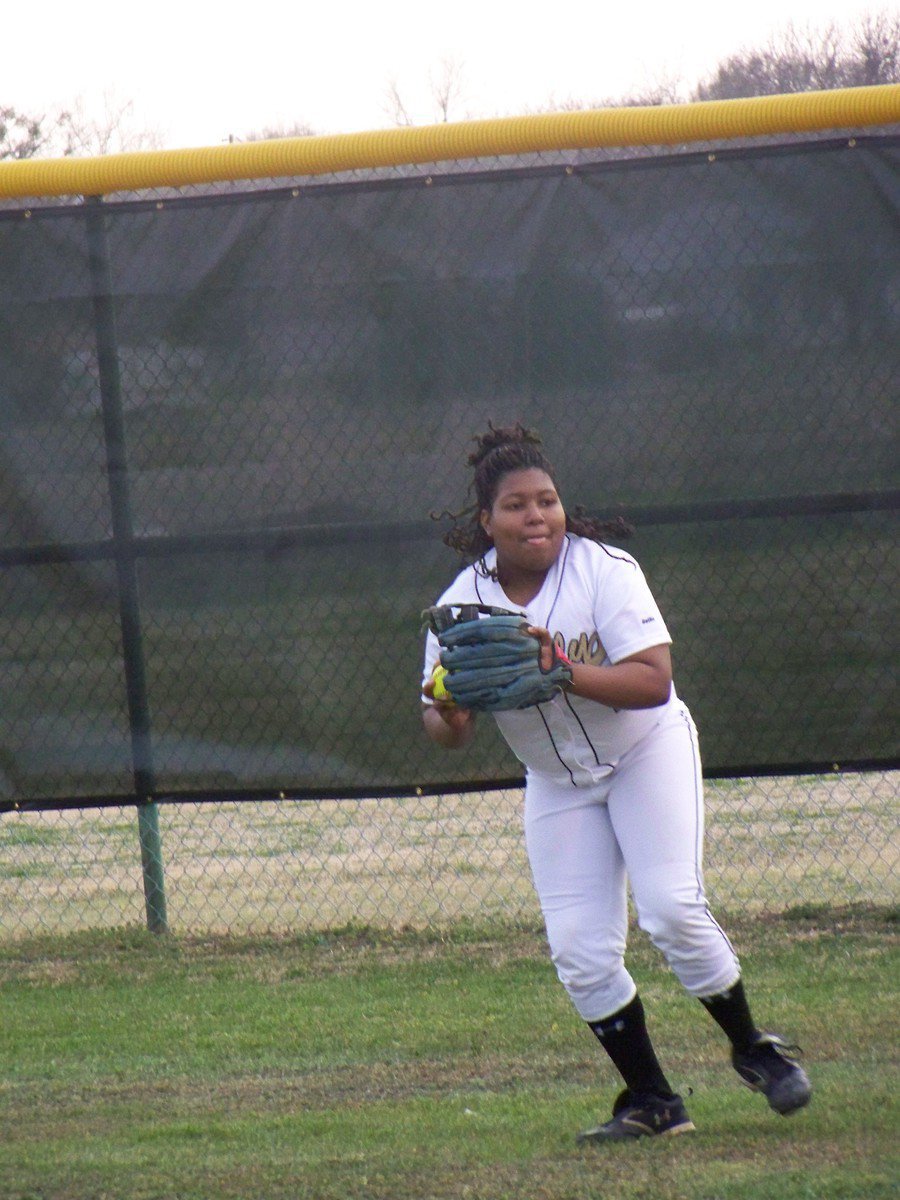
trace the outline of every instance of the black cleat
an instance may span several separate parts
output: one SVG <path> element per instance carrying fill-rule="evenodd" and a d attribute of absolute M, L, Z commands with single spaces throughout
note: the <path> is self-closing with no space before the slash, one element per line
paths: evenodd
<path fill-rule="evenodd" d="M 807 1105 L 811 1098 L 812 1089 L 807 1075 L 797 1062 L 800 1048 L 788 1044 L 779 1036 L 763 1032 L 748 1050 L 742 1052 L 732 1051 L 732 1064 L 746 1086 L 765 1095 L 771 1108 L 782 1115 L 787 1115 Z"/>
<path fill-rule="evenodd" d="M 696 1128 L 689 1118 L 680 1095 L 667 1100 L 656 1095 L 634 1093 L 626 1089 L 615 1099 L 612 1120 L 577 1134 L 576 1140 L 579 1144 L 616 1141 L 624 1141 L 647 1136 L 672 1136 L 692 1131 Z"/>

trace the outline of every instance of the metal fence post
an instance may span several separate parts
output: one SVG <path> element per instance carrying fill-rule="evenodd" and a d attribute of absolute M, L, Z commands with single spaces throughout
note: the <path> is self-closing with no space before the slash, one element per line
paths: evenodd
<path fill-rule="evenodd" d="M 112 291 L 108 243 L 102 197 L 85 197 L 87 241 L 97 348 L 98 368 L 117 582 L 134 783 L 138 801 L 138 824 L 147 925 L 152 932 L 166 932 L 167 924 L 164 878 L 157 806 L 153 798 L 155 791 L 150 713 L 148 699 L 138 585 L 134 553 L 134 533 L 129 483 L 115 309 Z"/>

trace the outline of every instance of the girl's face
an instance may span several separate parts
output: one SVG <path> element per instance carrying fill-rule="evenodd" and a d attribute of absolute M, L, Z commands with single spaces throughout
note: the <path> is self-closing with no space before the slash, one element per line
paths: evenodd
<path fill-rule="evenodd" d="M 565 537 L 566 516 L 552 479 L 545 471 L 535 468 L 510 471 L 501 479 L 491 509 L 482 510 L 480 521 L 485 531 L 492 540 L 497 553 L 498 567 L 508 571 L 512 569 L 528 574 L 545 573 L 558 557 Z"/>

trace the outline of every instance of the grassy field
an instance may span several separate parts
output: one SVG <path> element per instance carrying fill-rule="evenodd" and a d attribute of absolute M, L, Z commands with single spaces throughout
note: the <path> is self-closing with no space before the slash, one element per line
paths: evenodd
<path fill-rule="evenodd" d="M 608 1110 L 617 1085 L 600 1049 L 575 1015 L 554 976 L 539 929 L 507 925 L 386 933 L 367 928 L 293 938 L 157 938 L 129 929 L 23 941 L 0 948 L 0 1195 L 5 1200 L 445 1200 L 595 1200 L 879 1200 L 896 1194 L 897 1059 L 895 1053 L 897 914 L 885 908 L 804 910 L 731 924 L 759 1021 L 801 1042 L 816 1092 L 811 1108 L 784 1120 L 740 1086 L 727 1061 L 721 1036 L 697 1004 L 685 996 L 641 934 L 633 935 L 632 963 L 662 1055 L 675 1085 L 686 1092 L 697 1133 L 668 1142 L 579 1149 L 574 1132 Z"/>

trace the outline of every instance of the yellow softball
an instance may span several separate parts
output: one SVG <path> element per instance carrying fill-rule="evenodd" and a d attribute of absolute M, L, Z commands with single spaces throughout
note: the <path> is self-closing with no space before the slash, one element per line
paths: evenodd
<path fill-rule="evenodd" d="M 444 679 L 448 672 L 439 662 L 435 667 L 432 673 L 432 678 L 434 682 L 433 695 L 433 699 L 437 701 L 451 701 L 452 698 L 444 685 Z"/>

